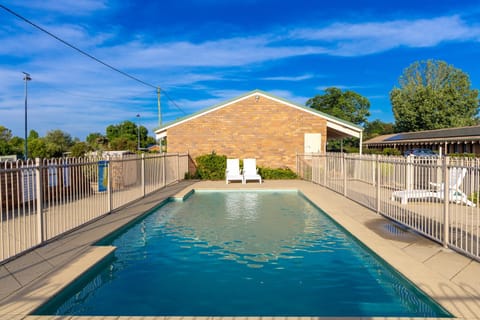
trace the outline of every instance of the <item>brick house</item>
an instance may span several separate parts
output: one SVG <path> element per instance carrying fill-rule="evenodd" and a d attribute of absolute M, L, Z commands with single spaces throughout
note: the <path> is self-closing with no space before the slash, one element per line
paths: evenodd
<path fill-rule="evenodd" d="M 188 152 L 193 159 L 201 155 L 209 154 L 213 151 L 220 155 L 225 155 L 229 158 L 257 158 L 257 166 L 275 168 L 281 168 L 288 167 L 294 170 L 295 166 L 297 153 L 325 152 L 327 141 L 331 139 L 342 139 L 348 137 L 356 137 L 362 139 L 363 128 L 354 124 L 301 105 L 277 97 L 257 89 L 241 96 L 200 111 L 194 114 L 174 121 L 161 127 L 155 131 L 157 139 L 167 138 L 167 146 L 168 152 Z"/>

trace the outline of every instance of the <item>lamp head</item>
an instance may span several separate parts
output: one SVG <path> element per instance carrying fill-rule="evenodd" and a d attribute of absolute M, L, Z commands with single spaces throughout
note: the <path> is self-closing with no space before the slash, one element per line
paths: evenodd
<path fill-rule="evenodd" d="M 28 81 L 32 80 L 30 74 L 25 72 L 21 72 L 25 75 L 24 76 L 23 80 Z"/>

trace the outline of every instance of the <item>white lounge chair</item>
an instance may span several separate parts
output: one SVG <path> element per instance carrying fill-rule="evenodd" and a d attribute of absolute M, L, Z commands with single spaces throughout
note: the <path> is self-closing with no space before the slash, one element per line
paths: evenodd
<path fill-rule="evenodd" d="M 435 183 L 431 182 L 429 183 L 437 189 L 433 190 L 405 190 L 393 192 L 391 198 L 393 200 L 400 198 L 402 204 L 407 204 L 408 200 L 413 199 L 438 199 L 443 200 L 445 197 L 445 187 L 444 183 Z M 467 171 L 466 168 L 450 168 L 449 173 L 449 185 L 448 189 L 449 195 L 449 200 L 456 203 L 463 203 L 468 206 L 475 207 L 474 203 L 468 199 L 467 195 L 460 190 L 460 186 L 463 181 Z"/>
<path fill-rule="evenodd" d="M 243 162 L 243 174 L 244 180 L 242 181 L 246 184 L 247 180 L 257 180 L 261 183 L 262 183 L 262 179 L 260 175 L 258 174 L 258 170 L 256 166 L 256 159 L 252 158 L 253 159 L 244 159 Z"/>
<path fill-rule="evenodd" d="M 239 163 L 239 159 L 227 159 L 227 164 L 225 176 L 226 176 L 226 184 L 228 184 L 230 180 L 231 181 L 242 181 L 243 184 L 244 182 L 244 177 L 241 172 Z"/>

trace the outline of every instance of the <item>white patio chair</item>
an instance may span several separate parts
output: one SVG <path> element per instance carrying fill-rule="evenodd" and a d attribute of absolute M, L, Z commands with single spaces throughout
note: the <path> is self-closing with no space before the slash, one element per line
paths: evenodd
<path fill-rule="evenodd" d="M 239 159 L 227 159 L 226 174 L 225 172 L 226 180 L 226 184 L 228 184 L 230 180 L 231 181 L 242 181 L 243 184 L 244 182 L 244 177 L 241 172 L 239 163 Z"/>
<path fill-rule="evenodd" d="M 394 200 L 399 197 L 402 204 L 407 204 L 408 200 L 413 199 L 438 199 L 443 200 L 445 197 L 445 183 L 436 183 L 430 182 L 430 185 L 434 186 L 437 190 L 425 190 L 421 189 L 394 191 L 390 199 Z M 467 170 L 466 168 L 450 168 L 449 173 L 449 184 L 448 188 L 449 196 L 449 201 L 457 203 L 463 203 L 468 206 L 475 207 L 475 204 L 469 200 L 466 194 L 460 190 L 460 186 L 462 183 L 466 174 Z"/>
<path fill-rule="evenodd" d="M 248 179 L 249 180 L 258 180 L 260 184 L 261 182 L 262 184 L 262 179 L 260 175 L 258 174 L 258 170 L 256 166 L 256 159 L 252 158 L 253 159 L 244 159 L 243 162 L 243 171 L 244 183 L 246 183 Z"/>

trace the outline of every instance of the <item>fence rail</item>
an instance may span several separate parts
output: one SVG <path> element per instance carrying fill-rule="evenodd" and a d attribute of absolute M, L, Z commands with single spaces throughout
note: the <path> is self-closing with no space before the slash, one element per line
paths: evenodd
<path fill-rule="evenodd" d="M 116 209 L 170 184 L 183 179 L 188 170 L 189 154 L 176 154 L 144 155 L 140 156 L 135 155 L 100 158 L 69 158 L 20 161 L 0 163 L 0 264 L 51 239 L 111 212 Z"/>
<path fill-rule="evenodd" d="M 480 215 L 479 202 L 480 180 L 480 159 L 467 159 L 443 157 L 426 158 L 329 153 L 325 154 L 297 154 L 297 173 L 302 178 L 333 190 L 365 206 L 390 219 L 410 228 L 431 239 L 480 261 Z"/>

